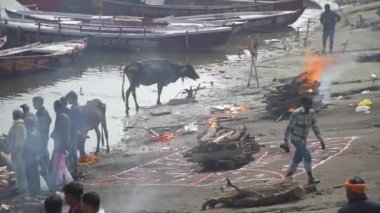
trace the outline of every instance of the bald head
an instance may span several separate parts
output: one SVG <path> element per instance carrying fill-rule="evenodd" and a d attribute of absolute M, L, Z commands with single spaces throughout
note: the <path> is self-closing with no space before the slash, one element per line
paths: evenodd
<path fill-rule="evenodd" d="M 14 110 L 13 111 L 13 120 L 15 121 L 21 119 L 22 119 L 23 115 L 23 111 L 20 109 L 16 109 Z"/>

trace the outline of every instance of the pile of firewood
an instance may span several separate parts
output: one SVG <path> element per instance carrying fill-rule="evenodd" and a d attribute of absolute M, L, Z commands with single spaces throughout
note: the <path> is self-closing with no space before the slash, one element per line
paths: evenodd
<path fill-rule="evenodd" d="M 311 83 L 307 78 L 307 71 L 297 76 L 284 79 L 280 79 L 278 80 L 281 84 L 277 86 L 275 90 L 266 89 L 270 92 L 264 95 L 264 99 L 263 103 L 266 103 L 266 111 L 270 112 L 273 116 L 281 116 L 288 117 L 292 111 L 300 107 L 300 101 L 303 96 L 308 96 L 314 100 L 314 106 L 318 109 L 320 105 L 322 105 L 320 96 L 318 92 L 320 82 L 316 81 Z"/>
<path fill-rule="evenodd" d="M 227 191 L 222 187 L 221 189 L 223 194 L 221 197 L 207 200 L 202 206 L 202 210 L 209 208 L 215 208 L 217 204 L 222 204 L 226 207 L 245 208 L 249 208 L 262 206 L 266 206 L 289 202 L 295 201 L 304 198 L 307 191 L 307 189 L 297 183 L 284 181 L 272 183 L 266 183 L 262 185 L 257 185 L 252 187 L 241 189 L 231 183 L 231 182 L 227 177 L 227 186 L 234 189 L 231 191 Z"/>
<path fill-rule="evenodd" d="M 183 155 L 188 159 L 188 161 L 199 163 L 203 169 L 207 170 L 210 169 L 234 169 L 248 163 L 254 159 L 252 155 L 260 151 L 260 146 L 256 141 L 249 130 L 244 126 L 237 128 L 228 128 L 215 124 L 213 124 L 209 129 L 198 136 L 198 145 Z"/>

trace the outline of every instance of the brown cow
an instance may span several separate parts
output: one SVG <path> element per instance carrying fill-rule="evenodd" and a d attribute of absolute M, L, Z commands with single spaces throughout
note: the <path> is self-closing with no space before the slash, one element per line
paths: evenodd
<path fill-rule="evenodd" d="M 168 85 L 170 83 L 176 82 L 180 78 L 184 79 L 186 77 L 195 80 L 199 79 L 199 76 L 196 72 L 193 66 L 189 64 L 182 65 L 173 63 L 166 59 L 152 59 L 150 60 L 145 60 L 131 63 L 124 68 L 123 77 L 122 92 L 122 96 L 126 106 L 126 113 L 128 116 L 129 110 L 129 98 L 131 91 L 135 102 L 136 110 L 137 112 L 139 108 L 136 98 L 136 87 L 143 85 L 149 86 L 150 85 L 157 84 L 158 92 L 157 105 L 161 105 L 160 97 L 163 87 Z M 124 89 L 125 75 L 127 75 L 130 85 L 124 96 Z"/>
<path fill-rule="evenodd" d="M 110 151 L 108 139 L 108 132 L 106 120 L 106 104 L 102 103 L 99 99 L 92 99 L 94 100 L 87 101 L 86 105 L 82 106 L 83 111 L 85 118 L 85 125 L 83 128 L 83 135 L 87 137 L 87 133 L 92 130 L 95 130 L 97 137 L 97 145 L 96 152 L 94 153 L 98 154 L 99 152 L 100 140 L 101 137 L 102 142 L 102 146 L 104 146 L 104 137 L 105 137 L 107 144 L 107 153 Z M 102 131 L 100 133 L 99 128 L 99 124 L 101 124 Z"/>

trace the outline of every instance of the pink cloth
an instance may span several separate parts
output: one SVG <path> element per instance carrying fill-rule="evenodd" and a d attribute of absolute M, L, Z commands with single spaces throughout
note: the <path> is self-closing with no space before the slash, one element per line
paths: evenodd
<path fill-rule="evenodd" d="M 59 186 L 67 184 L 73 181 L 73 179 L 66 165 L 66 155 L 61 153 L 56 153 L 54 154 L 53 163 L 53 173 L 55 177 L 55 180 L 56 186 Z"/>

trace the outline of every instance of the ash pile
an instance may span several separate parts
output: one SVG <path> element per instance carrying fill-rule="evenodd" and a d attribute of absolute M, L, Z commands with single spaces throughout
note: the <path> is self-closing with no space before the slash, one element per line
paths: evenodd
<path fill-rule="evenodd" d="M 198 145 L 185 153 L 184 156 L 190 162 L 198 163 L 200 165 L 199 172 L 208 171 L 214 171 L 234 169 L 238 168 L 254 160 L 253 154 L 259 152 L 260 146 L 249 130 L 244 126 L 233 128 L 222 127 L 216 120 L 211 125 L 211 127 L 198 136 Z"/>

